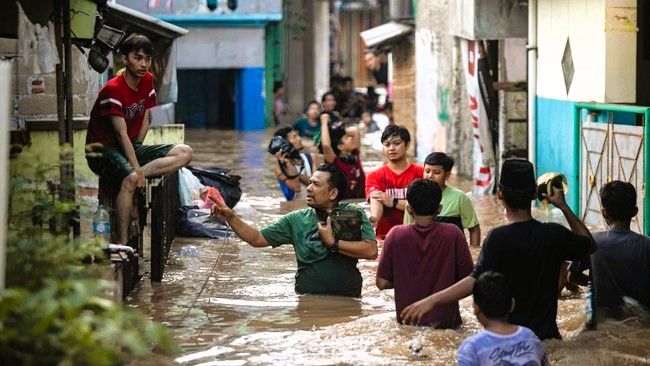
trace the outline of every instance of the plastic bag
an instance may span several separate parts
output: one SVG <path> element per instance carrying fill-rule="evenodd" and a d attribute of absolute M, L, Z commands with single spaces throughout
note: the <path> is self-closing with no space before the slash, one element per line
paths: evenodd
<path fill-rule="evenodd" d="M 196 176 L 193 175 L 191 171 L 186 168 L 181 168 L 179 171 L 179 191 L 181 203 L 181 206 L 192 206 L 192 201 L 200 199 L 201 190 L 205 188 L 205 187 Z"/>
<path fill-rule="evenodd" d="M 199 209 L 188 207 L 184 207 L 179 210 L 177 222 L 177 236 L 197 237 L 222 238 L 232 236 L 232 231 L 226 226 L 224 222 L 218 219 L 211 217 L 211 209 Z"/>
<path fill-rule="evenodd" d="M 200 181 L 204 185 L 217 188 L 228 207 L 233 208 L 241 198 L 242 192 L 240 185 L 241 176 L 235 175 L 230 175 L 227 169 L 216 167 L 208 167 L 188 166 L 188 168 Z"/>

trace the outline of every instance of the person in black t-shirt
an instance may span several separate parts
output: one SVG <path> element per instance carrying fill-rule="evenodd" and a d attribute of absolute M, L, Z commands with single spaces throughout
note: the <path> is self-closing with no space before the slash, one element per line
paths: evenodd
<path fill-rule="evenodd" d="M 553 195 L 544 197 L 563 212 L 571 230 L 555 223 L 542 223 L 532 218 L 530 205 L 535 196 L 536 186 L 533 165 L 528 161 L 521 159 L 507 159 L 503 165 L 496 197 L 504 201 L 509 224 L 495 228 L 489 232 L 483 244 L 481 252 L 472 274 L 454 285 L 406 307 L 401 314 L 404 324 L 416 322 L 437 304 L 444 304 L 456 301 L 470 295 L 474 281 L 483 273 L 489 271 L 499 272 L 505 275 L 516 305 L 507 320 L 511 323 L 528 327 L 541 339 L 560 338 L 556 322 L 558 281 L 561 264 L 566 260 L 577 260 L 596 250 L 596 245 L 588 229 L 573 213 L 566 203 L 562 189 L 553 188 Z"/>

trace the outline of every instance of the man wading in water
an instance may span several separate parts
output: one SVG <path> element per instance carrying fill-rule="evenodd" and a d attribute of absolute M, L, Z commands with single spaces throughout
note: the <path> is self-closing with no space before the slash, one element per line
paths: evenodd
<path fill-rule="evenodd" d="M 375 259 L 377 255 L 377 242 L 371 225 L 362 209 L 355 205 L 338 202 L 345 193 L 347 184 L 345 176 L 342 171 L 330 164 L 321 164 L 311 177 L 307 190 L 307 204 L 311 207 L 291 212 L 270 225 L 258 230 L 248 225 L 225 205 L 216 204 L 213 208 L 213 216 L 225 219 L 239 238 L 255 247 L 279 246 L 283 244 L 290 244 L 294 246 L 298 267 L 296 276 L 295 291 L 300 294 L 321 294 L 357 297 L 361 295 L 362 278 L 356 266 L 358 259 Z M 358 211 L 361 241 L 336 240 L 333 232 L 331 214 L 335 210 Z M 326 219 L 320 213 L 329 212 Z"/>

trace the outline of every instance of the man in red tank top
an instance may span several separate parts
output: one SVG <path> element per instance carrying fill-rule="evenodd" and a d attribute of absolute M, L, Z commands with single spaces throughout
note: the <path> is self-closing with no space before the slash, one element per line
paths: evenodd
<path fill-rule="evenodd" d="M 145 186 L 145 178 L 169 173 L 189 164 L 192 159 L 192 149 L 185 144 L 171 145 L 142 145 L 149 127 L 150 117 L 149 109 L 156 105 L 156 95 L 153 76 L 150 71 L 153 48 L 152 44 L 146 36 L 132 33 L 120 46 L 121 59 L 124 65 L 124 72 L 107 82 L 100 92 L 91 112 L 86 141 L 87 160 L 91 170 L 101 176 L 111 178 L 120 187 L 115 203 L 117 223 L 117 244 L 126 244 L 129 219 L 135 190 Z"/>
<path fill-rule="evenodd" d="M 423 166 L 409 162 L 406 156 L 406 152 L 410 141 L 410 133 L 405 127 L 396 125 L 389 125 L 384 130 L 381 137 L 381 141 L 383 145 L 383 151 L 388 160 L 386 164 L 366 176 L 366 197 L 370 203 L 371 221 L 376 227 L 376 234 L 378 239 L 383 239 L 392 227 L 403 223 L 404 210 L 406 205 L 406 189 L 413 180 L 421 178 L 423 174 Z"/>

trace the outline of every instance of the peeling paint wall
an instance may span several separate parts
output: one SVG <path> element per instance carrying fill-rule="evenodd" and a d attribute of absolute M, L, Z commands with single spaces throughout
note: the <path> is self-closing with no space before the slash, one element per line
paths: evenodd
<path fill-rule="evenodd" d="M 450 4 L 449 0 L 424 0 L 419 2 L 416 24 L 416 48 L 417 108 L 418 148 L 418 159 L 423 160 L 430 151 L 445 151 L 454 157 L 456 173 L 466 177 L 472 177 L 472 154 L 473 144 L 468 101 L 458 39 L 451 35 L 449 26 Z"/>
<path fill-rule="evenodd" d="M 37 94 L 28 94 L 28 81 L 29 75 L 22 58 L 17 56 L 17 40 L 0 38 L 0 55 L 11 57 L 13 61 L 12 98 L 10 105 L 14 107 L 12 111 L 12 128 L 24 127 L 24 120 L 45 119 L 56 119 L 57 111 L 56 86 L 56 78 L 55 73 L 41 74 L 45 84 L 43 91 Z M 99 88 L 99 74 L 92 70 L 88 64 L 86 58 L 77 48 L 72 47 L 73 71 L 73 112 L 75 117 L 88 116 L 97 96 Z"/>

